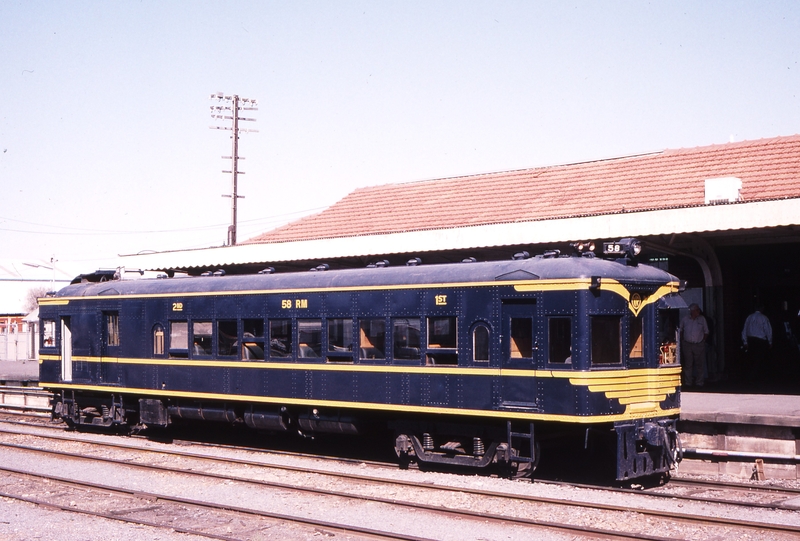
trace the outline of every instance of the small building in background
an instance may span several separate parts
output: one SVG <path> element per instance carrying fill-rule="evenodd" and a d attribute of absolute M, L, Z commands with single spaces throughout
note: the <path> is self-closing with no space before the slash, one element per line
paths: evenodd
<path fill-rule="evenodd" d="M 35 299 L 49 291 L 60 288 L 69 283 L 72 277 L 54 267 L 51 262 L 37 261 L 28 261 L 0 260 L 0 361 L 20 361 L 38 359 L 38 308 Z"/>

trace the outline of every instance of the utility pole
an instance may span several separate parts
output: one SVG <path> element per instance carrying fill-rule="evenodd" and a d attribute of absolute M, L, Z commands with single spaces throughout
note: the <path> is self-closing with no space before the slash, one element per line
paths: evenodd
<path fill-rule="evenodd" d="M 238 174 L 246 174 L 238 169 L 238 160 L 245 158 L 238 156 L 238 145 L 239 133 L 246 132 L 258 133 L 258 130 L 239 128 L 239 121 L 253 121 L 257 119 L 240 117 L 238 111 L 258 111 L 256 99 L 241 98 L 237 95 L 227 95 L 220 92 L 210 95 L 210 99 L 217 99 L 220 105 L 211 105 L 211 117 L 217 120 L 231 120 L 231 126 L 210 126 L 211 129 L 231 130 L 232 148 L 231 156 L 222 156 L 222 159 L 231 159 L 231 169 L 221 171 L 231 174 L 232 186 L 232 191 L 230 195 L 226 194 L 222 197 L 230 197 L 232 201 L 232 213 L 231 224 L 228 229 L 227 246 L 233 246 L 237 244 L 237 226 L 238 220 L 237 213 L 238 199 L 245 196 L 238 196 Z"/>

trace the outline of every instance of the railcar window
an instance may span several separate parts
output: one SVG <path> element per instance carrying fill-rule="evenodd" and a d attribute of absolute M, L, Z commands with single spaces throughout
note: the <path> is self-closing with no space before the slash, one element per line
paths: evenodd
<path fill-rule="evenodd" d="M 426 359 L 426 364 L 431 365 L 458 365 L 457 346 L 457 321 L 456 317 L 429 317 L 427 328 L 428 338 L 427 343 L 428 347 L 428 351 Z M 436 351 L 440 349 L 444 351 Z"/>
<path fill-rule="evenodd" d="M 317 358 L 321 357 L 322 349 L 322 320 L 318 319 L 301 319 L 297 321 L 298 327 L 298 357 L 305 358 Z"/>
<path fill-rule="evenodd" d="M 677 353 L 677 331 L 679 323 L 679 311 L 676 309 L 667 309 L 658 309 L 656 327 L 658 331 L 659 355 L 659 364 L 673 364 L 678 362 Z"/>
<path fill-rule="evenodd" d="M 532 318 L 511 318 L 510 323 L 510 331 L 511 337 L 510 346 L 510 358 L 532 358 L 533 333 Z"/>
<path fill-rule="evenodd" d="M 339 353 L 351 352 L 353 347 L 353 323 L 352 319 L 333 318 L 328 320 L 328 352 L 341 352 Z"/>
<path fill-rule="evenodd" d="M 238 332 L 238 324 L 236 320 L 217 320 L 217 340 L 218 356 L 233 356 L 237 355 Z"/>
<path fill-rule="evenodd" d="M 490 333 L 487 326 L 480 324 L 473 329 L 473 362 L 488 362 L 489 360 Z"/>
<path fill-rule="evenodd" d="M 421 356 L 420 339 L 420 329 L 421 327 L 419 318 L 396 318 L 392 320 L 393 330 L 393 355 L 394 359 L 409 360 L 420 360 Z"/>
<path fill-rule="evenodd" d="M 170 333 L 169 356 L 175 358 L 184 358 L 188 357 L 188 322 L 184 321 L 174 321 L 170 323 Z"/>
<path fill-rule="evenodd" d="M 457 348 L 456 331 L 456 317 L 430 317 L 428 320 L 428 348 Z"/>
<path fill-rule="evenodd" d="M 241 352 L 241 358 L 244 360 L 264 360 L 264 321 L 261 319 L 243 319 L 243 338 Z"/>
<path fill-rule="evenodd" d="M 41 347 L 56 347 L 56 324 L 55 320 L 49 319 L 43 319 L 42 322 L 42 338 Z"/>
<path fill-rule="evenodd" d="M 562 364 L 567 363 L 571 363 L 571 318 L 565 317 L 551 317 L 549 320 L 548 340 L 549 344 L 548 350 L 549 354 L 549 362 Z"/>
<path fill-rule="evenodd" d="M 642 317 L 641 316 L 630 319 L 630 345 L 629 358 L 641 358 L 644 356 L 643 347 L 643 326 Z"/>
<path fill-rule="evenodd" d="M 212 355 L 212 323 L 209 321 L 194 321 L 192 325 L 192 355 Z"/>
<path fill-rule="evenodd" d="M 370 318 L 372 319 L 363 319 L 359 320 L 359 359 L 385 359 L 385 319 Z"/>
<path fill-rule="evenodd" d="M 620 322 L 621 318 L 618 316 L 592 316 L 591 321 L 592 346 L 591 355 L 591 360 L 592 364 L 617 364 L 621 363 Z"/>
<path fill-rule="evenodd" d="M 119 329 L 119 317 L 118 313 L 105 313 L 106 327 L 106 345 L 111 346 L 120 346 Z"/>
<path fill-rule="evenodd" d="M 165 337 L 164 328 L 161 324 L 156 324 L 153 329 L 153 352 L 154 356 L 160 356 L 164 355 L 165 349 Z"/>
<path fill-rule="evenodd" d="M 270 357 L 283 358 L 292 356 L 291 319 L 277 319 L 269 321 L 270 341 Z"/>

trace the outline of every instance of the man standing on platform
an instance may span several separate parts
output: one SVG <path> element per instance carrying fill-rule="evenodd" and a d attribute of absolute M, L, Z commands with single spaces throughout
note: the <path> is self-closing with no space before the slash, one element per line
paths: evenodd
<path fill-rule="evenodd" d="M 758 379 L 763 376 L 766 369 L 766 364 L 768 352 L 772 345 L 772 329 L 768 318 L 762 312 L 764 306 L 757 306 L 755 312 L 748 316 L 743 327 L 742 336 L 743 345 L 747 353 L 749 364 L 749 376 Z"/>
<path fill-rule="evenodd" d="M 701 314 L 699 306 L 694 303 L 689 306 L 689 314 L 680 322 L 681 346 L 681 357 L 683 381 L 683 386 L 688 387 L 694 385 L 700 387 L 704 386 L 705 359 L 705 343 L 709 335 L 709 331 L 705 317 Z"/>

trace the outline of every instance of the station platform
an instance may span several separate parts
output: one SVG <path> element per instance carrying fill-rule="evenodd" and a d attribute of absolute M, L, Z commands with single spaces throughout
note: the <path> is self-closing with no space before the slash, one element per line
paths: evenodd
<path fill-rule="evenodd" d="M 692 422 L 738 424 L 773 426 L 800 427 L 800 396 L 792 395 L 762 394 L 737 394 L 706 392 L 702 393 L 692 392 L 681 392 L 681 422 Z"/>
<path fill-rule="evenodd" d="M 0 360 L 0 384 L 11 385 L 25 385 L 34 386 L 38 384 L 39 365 L 37 360 L 17 361 L 4 361 Z"/>
<path fill-rule="evenodd" d="M 681 414 L 678 427 L 685 452 L 680 468 L 681 472 L 708 475 L 729 475 L 749 479 L 800 479 L 800 396 L 771 394 L 742 394 L 706 392 L 683 392 L 681 396 Z"/>

